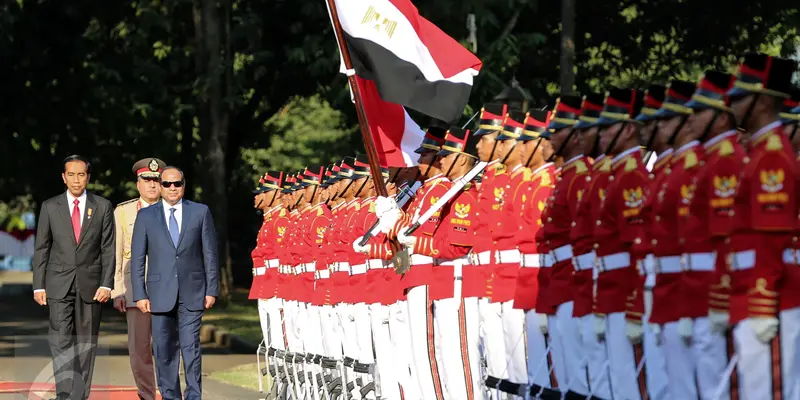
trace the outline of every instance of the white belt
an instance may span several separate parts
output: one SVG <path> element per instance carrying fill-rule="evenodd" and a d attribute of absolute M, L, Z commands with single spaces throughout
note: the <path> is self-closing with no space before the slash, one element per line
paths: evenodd
<path fill-rule="evenodd" d="M 599 272 L 611 271 L 624 268 L 630 266 L 630 254 L 626 252 L 622 252 L 618 253 L 612 254 L 604 256 L 600 259 Z"/>
<path fill-rule="evenodd" d="M 357 264 L 359 265 L 355 265 L 351 266 L 351 271 L 350 271 L 352 275 L 361 274 L 362 274 L 366 273 L 367 269 L 367 264 Z"/>
<path fill-rule="evenodd" d="M 349 263 L 345 262 L 335 262 L 331 264 L 330 265 L 330 269 L 335 272 L 350 272 L 350 268 Z"/>
<path fill-rule="evenodd" d="M 253 269 L 253 275 L 256 276 L 264 275 L 266 271 L 267 268 L 263 267 L 258 267 Z"/>
<path fill-rule="evenodd" d="M 557 248 L 551 252 L 555 259 L 555 262 L 559 262 L 571 259 L 573 258 L 573 252 L 572 245 L 568 244 Z"/>
<path fill-rule="evenodd" d="M 369 259 L 371 260 L 367 260 L 367 265 L 369 270 L 377 269 L 381 269 L 386 268 L 386 266 L 384 262 L 384 260 L 378 259 Z"/>
<path fill-rule="evenodd" d="M 279 266 L 279 260 L 277 259 L 273 259 L 269 260 L 266 260 L 267 265 L 266 266 L 266 267 L 271 268 L 275 268 Z"/>
<path fill-rule="evenodd" d="M 688 270 L 700 272 L 713 272 L 716 262 L 716 252 L 705 252 L 703 253 L 691 253 L 687 254 L 688 266 Z"/>
<path fill-rule="evenodd" d="M 666 274 L 670 274 L 679 273 L 683 271 L 682 262 L 682 256 L 665 256 L 663 257 L 657 257 L 656 260 L 657 273 Z"/>
<path fill-rule="evenodd" d="M 330 278 L 330 271 L 328 270 L 317 270 L 319 271 L 315 271 L 315 278 L 318 279 L 326 279 Z"/>
<path fill-rule="evenodd" d="M 483 251 L 485 252 L 477 253 L 478 254 L 473 253 L 470 260 L 471 264 L 479 266 L 480 265 L 487 265 L 491 263 L 490 256 L 491 252 L 489 251 Z"/>
<path fill-rule="evenodd" d="M 467 256 L 466 256 L 455 259 L 435 259 L 436 263 L 436 265 L 451 266 L 461 266 L 465 265 L 469 263 L 468 260 Z"/>
<path fill-rule="evenodd" d="M 294 270 L 296 274 L 304 273 L 315 272 L 316 266 L 315 268 L 315 263 L 303 263 L 305 264 L 300 264 L 296 266 L 295 266 Z"/>
<path fill-rule="evenodd" d="M 736 271 L 746 270 L 754 268 L 755 264 L 755 256 L 756 258 L 755 250 L 747 250 L 743 251 L 737 252 L 732 253 L 732 257 L 731 270 Z"/>
<path fill-rule="evenodd" d="M 784 264 L 793 265 L 800 265 L 800 252 L 796 249 L 785 249 L 783 252 L 783 260 Z"/>
<path fill-rule="evenodd" d="M 426 256 L 418 254 L 411 254 L 410 261 L 411 266 L 416 265 L 433 264 L 433 258 Z"/>
<path fill-rule="evenodd" d="M 495 254 L 495 259 L 497 264 L 520 264 L 521 260 L 519 250 L 515 249 L 510 250 L 497 251 Z"/>
<path fill-rule="evenodd" d="M 279 265 L 279 272 L 281 273 L 288 274 L 293 273 L 292 267 L 287 265 Z"/>
<path fill-rule="evenodd" d="M 575 257 L 574 262 L 574 269 L 577 271 L 585 271 L 594 269 L 594 264 L 596 256 L 596 252 L 592 251 L 591 252 L 579 255 Z"/>
<path fill-rule="evenodd" d="M 542 254 L 521 254 L 522 261 L 521 262 L 522 267 L 529 268 L 541 268 L 544 261 L 544 258 Z"/>

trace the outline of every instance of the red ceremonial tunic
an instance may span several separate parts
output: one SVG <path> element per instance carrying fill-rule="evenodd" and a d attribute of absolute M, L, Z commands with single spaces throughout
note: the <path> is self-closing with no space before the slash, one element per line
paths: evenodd
<path fill-rule="evenodd" d="M 494 190 L 496 175 L 504 173 L 505 167 L 497 161 L 493 161 L 487 166 L 481 183 L 476 187 L 478 209 L 475 214 L 473 232 L 474 237 L 473 244 L 473 256 L 472 264 L 477 267 L 474 271 L 476 278 L 484 282 L 483 289 L 476 291 L 477 296 L 491 298 L 493 289 L 492 279 L 494 275 L 494 255 L 496 248 L 494 247 L 490 228 L 495 222 L 495 215 L 499 207 L 495 207 L 500 199 L 495 195 Z"/>
<path fill-rule="evenodd" d="M 506 173 L 498 173 L 493 180 L 493 192 L 499 201 L 493 206 L 497 208 L 494 214 L 494 223 L 489 226 L 492 237 L 493 245 L 496 253 L 493 277 L 491 302 L 504 302 L 513 300 L 515 292 L 517 277 L 521 266 L 519 257 L 510 261 L 503 260 L 503 254 L 517 251 L 517 246 L 520 218 L 523 213 L 523 207 L 524 183 L 530 181 L 531 177 L 530 170 L 520 164 L 511 169 L 506 169 Z"/>
<path fill-rule="evenodd" d="M 649 190 L 650 178 L 641 157 L 641 150 L 636 147 L 625 151 L 612 160 L 612 173 L 595 231 L 596 251 L 598 257 L 599 269 L 595 301 L 597 313 L 604 314 L 627 311 L 635 307 L 632 302 L 636 297 L 636 288 L 639 281 L 639 274 L 635 267 L 636 255 L 631 254 L 632 245 L 643 238 L 641 211 Z"/>
<path fill-rule="evenodd" d="M 515 203 L 522 204 L 521 212 L 516 233 L 517 245 L 522 256 L 522 262 L 517 278 L 513 305 L 514 309 L 531 310 L 537 309 L 537 300 L 540 288 L 538 276 L 541 270 L 541 262 L 543 258 L 539 252 L 540 243 L 536 241 L 542 226 L 542 215 L 547 199 L 551 196 L 555 179 L 555 167 L 553 163 L 546 163 L 532 172 L 531 180 L 523 183 L 521 188 L 518 192 L 520 197 Z"/>
<path fill-rule="evenodd" d="M 540 313 L 554 314 L 559 305 L 573 300 L 574 296 L 573 278 L 574 268 L 572 259 L 573 253 L 570 236 L 573 226 L 573 216 L 579 203 L 578 196 L 586 185 L 586 179 L 589 175 L 589 159 L 582 154 L 569 160 L 562 166 L 560 175 L 556 179 L 555 185 L 547 207 L 547 214 L 543 225 L 544 237 L 554 264 L 550 267 L 547 300 L 544 308 L 538 307 Z"/>
<path fill-rule="evenodd" d="M 750 138 L 748 153 L 734 202 L 734 226 L 731 238 L 731 279 L 730 320 L 731 325 L 749 317 L 767 316 L 775 317 L 779 310 L 779 284 L 784 277 L 785 267 L 783 260 L 783 252 L 795 228 L 796 213 L 795 184 L 795 156 L 788 138 L 783 134 L 779 123 L 775 122 L 761 129 Z"/>
<path fill-rule="evenodd" d="M 574 217 L 575 226 L 572 230 L 570 235 L 573 245 L 573 252 L 575 256 L 576 271 L 573 277 L 573 283 L 575 290 L 573 312 L 573 317 L 582 317 L 593 312 L 594 298 L 594 265 L 595 261 L 594 246 L 594 230 L 599 219 L 602 203 L 605 197 L 605 193 L 611 174 L 611 158 L 601 154 L 593 163 L 590 174 L 586 179 L 588 184 L 578 198 L 579 208 L 578 206 Z"/>
<path fill-rule="evenodd" d="M 253 282 L 249 296 L 250 299 L 266 299 L 274 297 L 277 283 L 277 276 L 278 272 L 276 266 L 268 266 L 266 261 L 277 258 L 273 250 L 276 245 L 275 223 L 283 212 L 285 215 L 285 211 L 282 206 L 276 206 L 264 213 L 264 219 L 258 235 L 257 246 L 251 253 L 254 271 L 256 268 L 267 267 L 262 274 L 254 275 Z"/>

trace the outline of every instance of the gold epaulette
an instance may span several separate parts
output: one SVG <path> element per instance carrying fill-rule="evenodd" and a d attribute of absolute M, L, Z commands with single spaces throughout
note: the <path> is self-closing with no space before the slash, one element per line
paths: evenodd
<path fill-rule="evenodd" d="M 139 200 L 138 198 L 134 198 L 136 199 L 131 199 L 120 203 L 116 206 L 117 208 L 128 204 L 133 203 Z"/>

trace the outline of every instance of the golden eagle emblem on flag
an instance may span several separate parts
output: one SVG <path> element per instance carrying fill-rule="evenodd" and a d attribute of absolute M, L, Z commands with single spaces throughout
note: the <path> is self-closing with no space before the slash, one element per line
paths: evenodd
<path fill-rule="evenodd" d="M 643 202 L 643 191 L 642 187 L 638 187 L 630 189 L 623 189 L 623 197 L 626 207 L 631 208 L 637 208 L 641 206 Z"/>
<path fill-rule="evenodd" d="M 732 197 L 735 193 L 738 183 L 737 177 L 733 175 L 727 177 L 723 176 L 716 176 L 713 178 L 714 192 L 717 197 L 724 198 Z"/>
<path fill-rule="evenodd" d="M 471 208 L 470 204 L 464 204 L 456 203 L 455 206 L 455 215 L 459 218 L 464 219 L 468 217 Z"/>
<path fill-rule="evenodd" d="M 784 177 L 784 172 L 781 168 L 777 170 L 762 170 L 760 173 L 761 187 L 765 192 L 772 193 L 780 192 L 783 188 Z"/>

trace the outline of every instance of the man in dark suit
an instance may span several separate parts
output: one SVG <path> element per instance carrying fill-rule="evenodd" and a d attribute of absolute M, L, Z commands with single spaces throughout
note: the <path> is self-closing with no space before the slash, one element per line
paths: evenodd
<path fill-rule="evenodd" d="M 201 360 L 199 334 L 203 312 L 214 305 L 219 289 L 216 236 L 211 214 L 207 206 L 183 199 L 185 182 L 182 171 L 175 167 L 167 167 L 162 170 L 160 178 L 162 202 L 139 211 L 134 227 L 131 248 L 131 259 L 133 298 L 140 311 L 152 314 L 152 335 L 158 385 L 163 399 L 182 399 L 179 378 L 180 351 L 183 357 L 186 384 L 185 399 L 201 399 Z M 146 259 L 148 264 L 147 273 L 144 268 Z"/>
<path fill-rule="evenodd" d="M 76 155 L 65 158 L 62 180 L 69 190 L 43 202 L 38 223 L 33 264 L 33 277 L 34 299 L 39 304 L 49 306 L 49 341 L 52 353 L 57 399 L 85 399 L 89 396 L 95 358 L 95 353 L 101 318 L 101 303 L 109 301 L 113 283 L 115 256 L 115 231 L 112 205 L 109 201 L 86 191 L 86 186 L 90 178 L 91 166 L 87 158 Z"/>

